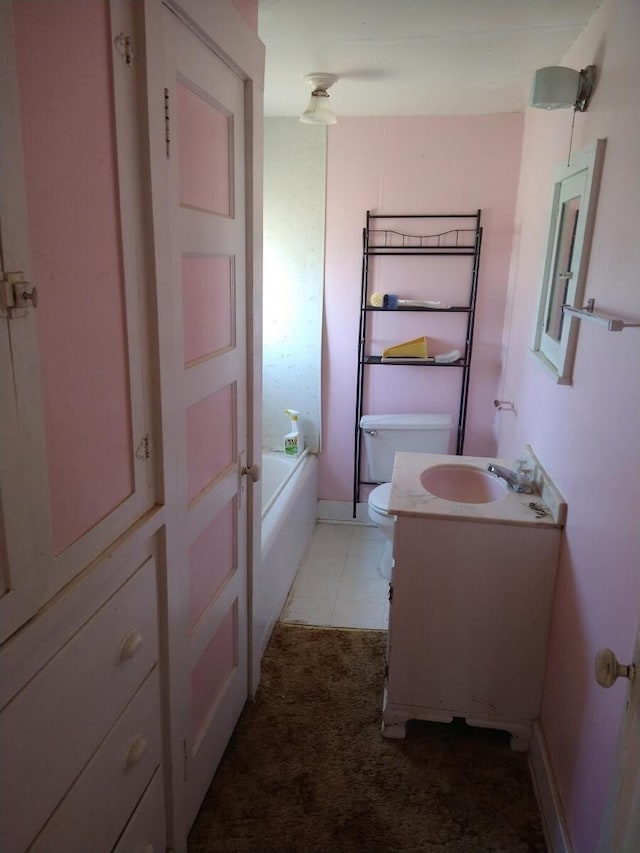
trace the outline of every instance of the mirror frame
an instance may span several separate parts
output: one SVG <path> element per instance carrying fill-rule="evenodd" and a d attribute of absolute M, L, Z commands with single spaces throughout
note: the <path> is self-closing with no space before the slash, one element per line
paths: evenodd
<path fill-rule="evenodd" d="M 566 282 L 566 293 L 564 303 L 573 307 L 582 307 L 583 303 L 590 251 L 594 225 L 598 193 L 604 158 L 606 139 L 598 139 L 573 155 L 569 162 L 555 168 L 551 210 L 542 283 L 539 297 L 537 317 L 532 352 L 552 375 L 558 384 L 571 384 L 579 324 L 578 318 L 564 314 L 554 319 L 561 322 L 560 339 L 553 339 L 546 331 L 554 280 L 561 276 Z M 557 272 L 558 249 L 562 247 L 563 191 L 571 181 L 583 177 L 584 185 L 580 196 L 579 210 L 573 233 L 573 247 L 570 271 Z M 556 310 L 563 311 L 560 304 Z"/>

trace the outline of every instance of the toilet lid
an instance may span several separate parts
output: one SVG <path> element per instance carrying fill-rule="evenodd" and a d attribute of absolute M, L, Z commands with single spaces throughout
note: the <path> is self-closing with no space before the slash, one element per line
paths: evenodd
<path fill-rule="evenodd" d="M 377 511 L 383 513 L 388 513 L 391 489 L 391 483 L 384 483 L 372 490 L 368 499 L 368 503 Z"/>

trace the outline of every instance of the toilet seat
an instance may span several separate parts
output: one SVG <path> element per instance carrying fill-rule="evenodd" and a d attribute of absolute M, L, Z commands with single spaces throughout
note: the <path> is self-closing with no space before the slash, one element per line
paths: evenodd
<path fill-rule="evenodd" d="M 383 515 L 389 516 L 389 505 L 391 490 L 391 483 L 383 483 L 372 490 L 369 496 L 368 501 L 369 506 L 373 508 L 377 512 Z"/>

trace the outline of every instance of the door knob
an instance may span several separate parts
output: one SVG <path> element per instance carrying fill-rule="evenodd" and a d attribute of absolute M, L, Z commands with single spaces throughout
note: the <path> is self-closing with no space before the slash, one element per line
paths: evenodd
<path fill-rule="evenodd" d="M 240 469 L 243 476 L 249 476 L 254 483 L 260 479 L 260 468 L 258 464 L 254 464 L 250 466 L 244 466 Z"/>
<path fill-rule="evenodd" d="M 600 686 L 607 688 L 612 686 L 618 677 L 625 677 L 632 681 L 635 676 L 635 664 L 625 665 L 619 663 L 614 652 L 610 649 L 606 648 L 598 651 L 595 658 L 595 674 L 596 680 Z"/>

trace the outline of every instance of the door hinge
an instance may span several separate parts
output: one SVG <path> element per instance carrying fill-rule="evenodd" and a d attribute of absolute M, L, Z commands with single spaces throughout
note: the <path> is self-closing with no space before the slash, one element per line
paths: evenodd
<path fill-rule="evenodd" d="M 389 583 L 388 592 L 388 599 L 390 603 L 393 601 L 393 587 L 391 583 Z"/>
<path fill-rule="evenodd" d="M 38 298 L 37 288 L 25 280 L 23 271 L 3 273 L 0 279 L 0 316 L 6 316 L 13 318 L 27 316 L 27 307 L 37 308 Z"/>
<path fill-rule="evenodd" d="M 126 65 L 130 65 L 134 58 L 133 44 L 131 37 L 121 32 L 114 38 L 114 44 L 120 57 Z"/>
<path fill-rule="evenodd" d="M 169 104 L 170 104 L 169 97 L 169 88 L 164 88 L 164 103 L 165 125 L 165 135 L 166 155 L 168 159 L 171 154 L 170 119 Z"/>
<path fill-rule="evenodd" d="M 187 742 L 186 739 L 183 739 L 183 772 L 184 780 L 186 783 L 187 779 L 188 754 Z"/>
<path fill-rule="evenodd" d="M 151 455 L 151 446 L 150 437 L 147 433 L 140 441 L 137 447 L 135 452 L 135 456 L 137 459 L 144 460 L 149 459 Z"/>

